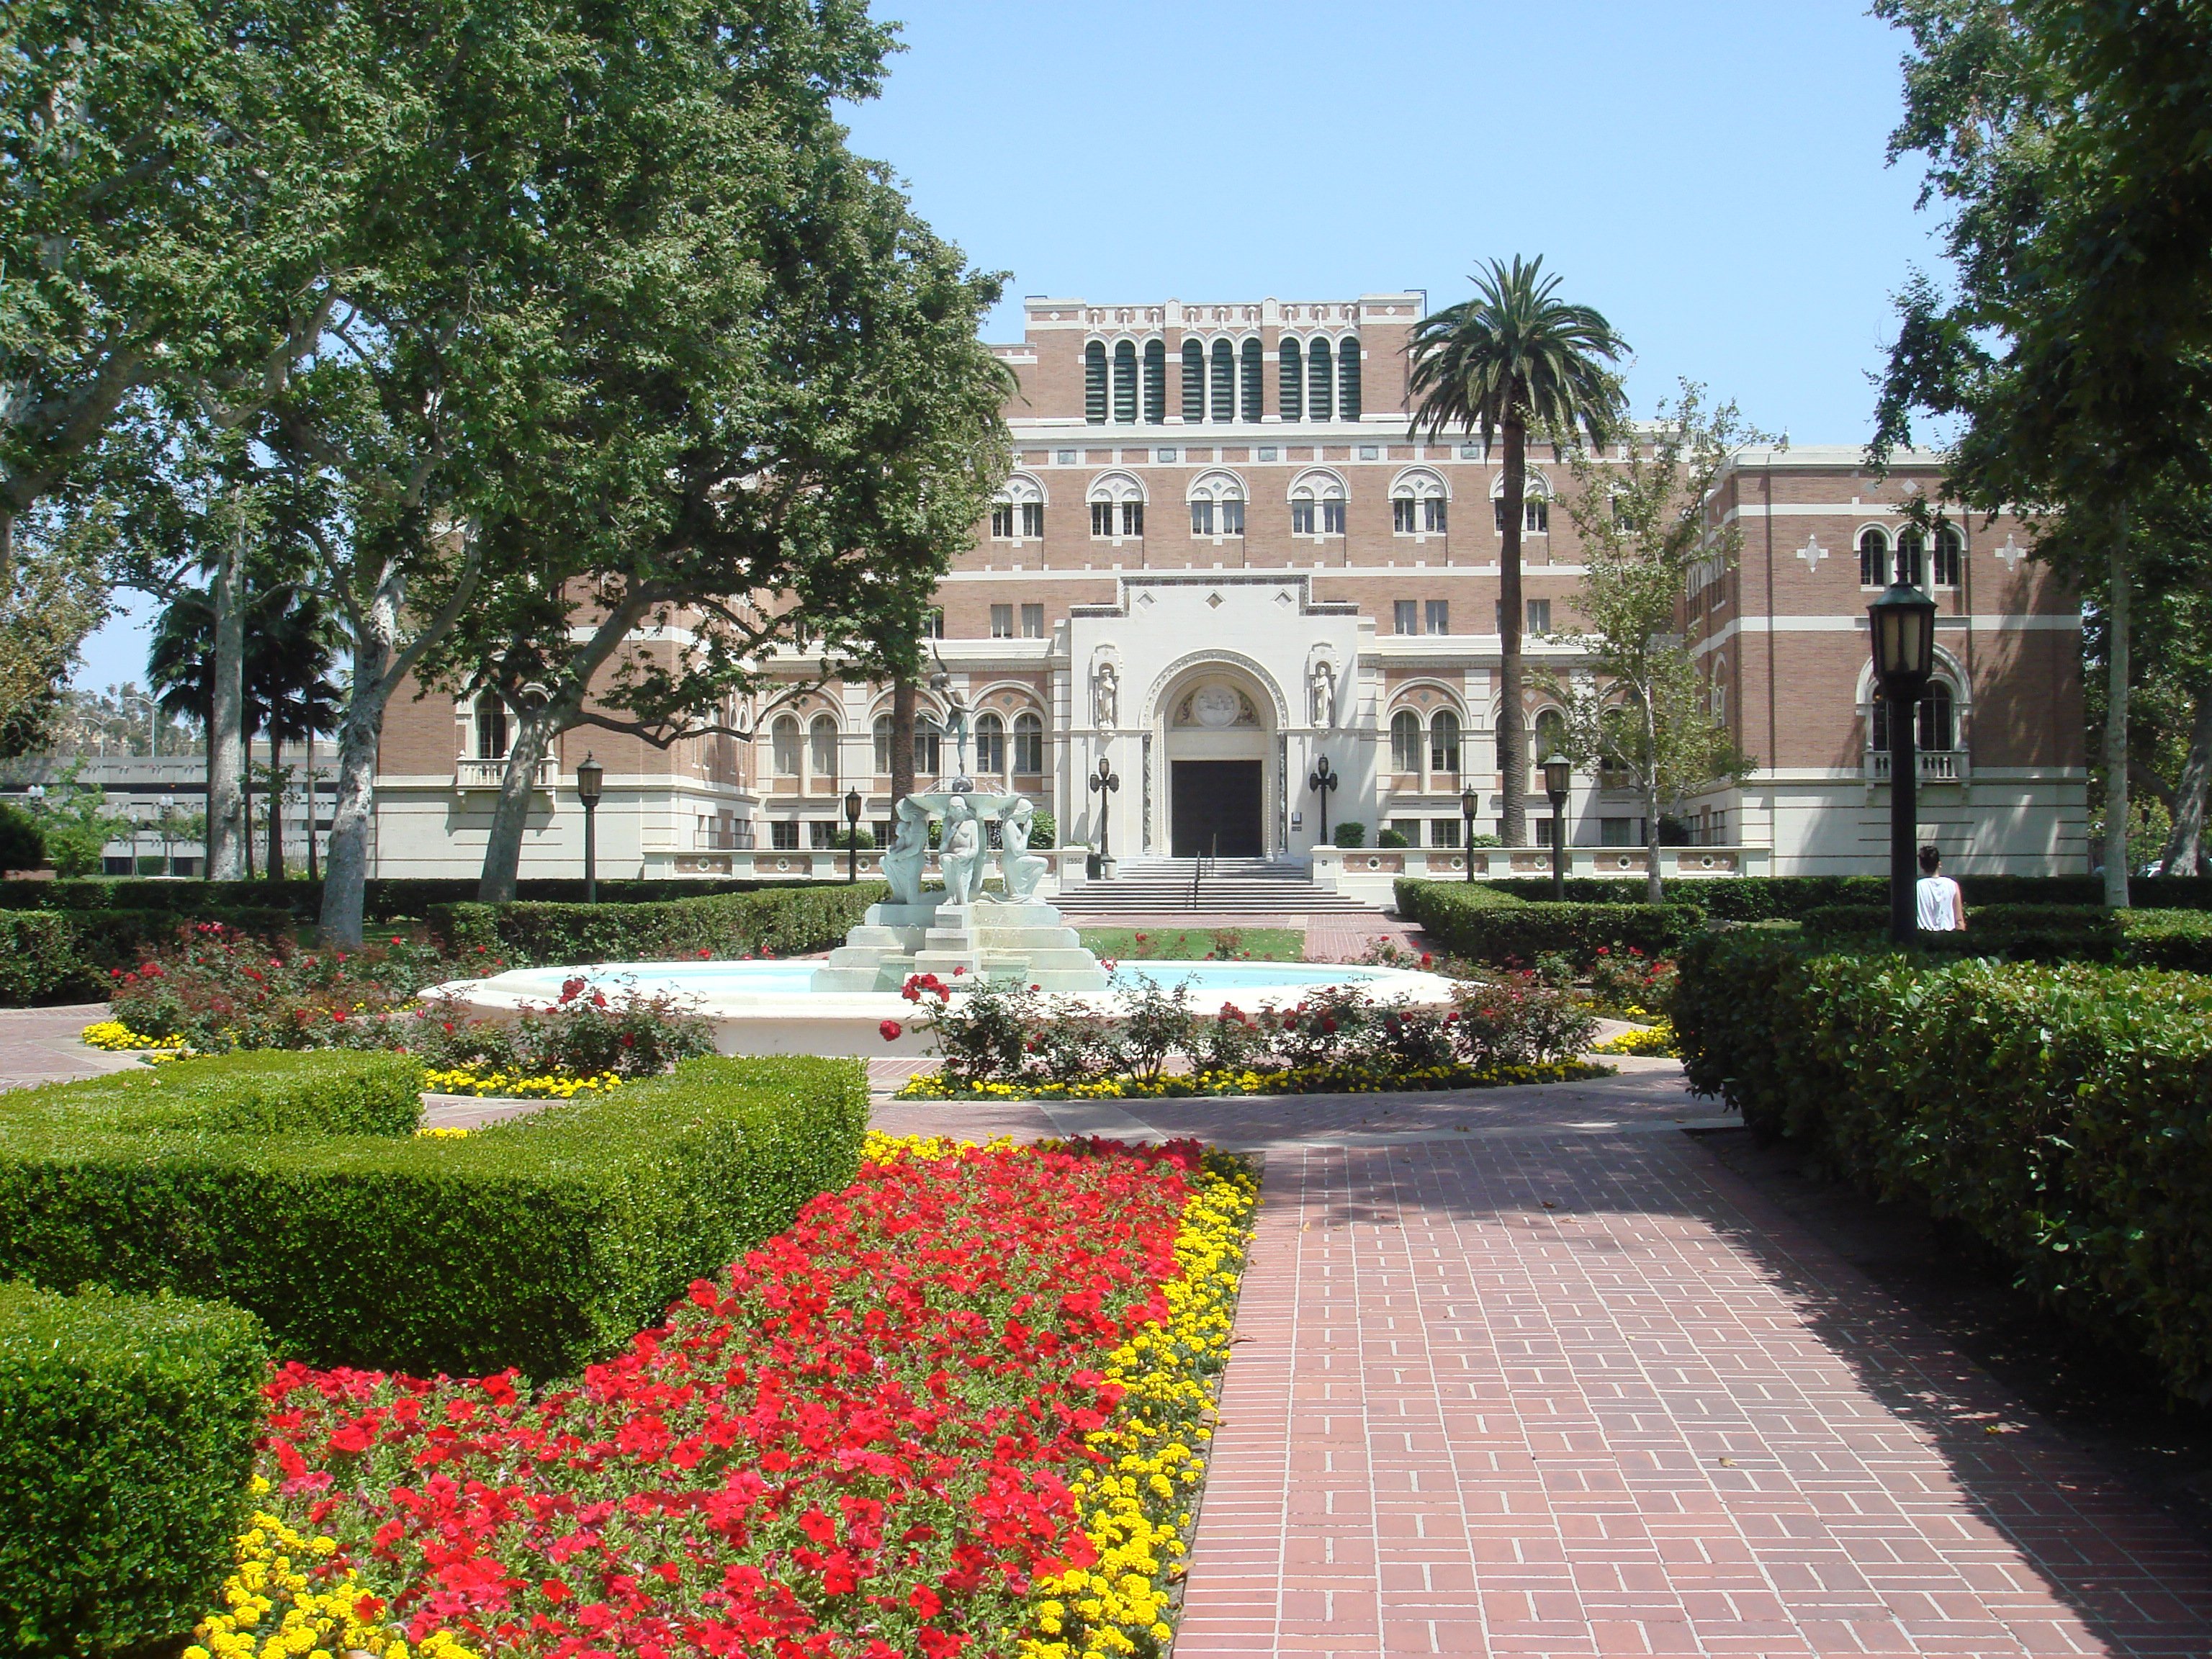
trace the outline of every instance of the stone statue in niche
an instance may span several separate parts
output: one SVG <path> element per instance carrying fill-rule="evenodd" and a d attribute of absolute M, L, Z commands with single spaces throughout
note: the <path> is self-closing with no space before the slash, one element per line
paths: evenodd
<path fill-rule="evenodd" d="M 1099 662 L 1094 671 L 1094 724 L 1102 728 L 1111 728 L 1118 722 L 1118 673 L 1113 663 L 1109 660 Z"/>
<path fill-rule="evenodd" d="M 1316 659 L 1310 672 L 1310 722 L 1316 726 L 1333 727 L 1335 723 L 1334 715 L 1336 685 L 1333 665 L 1325 659 Z"/>
<path fill-rule="evenodd" d="M 972 904 L 981 890 L 988 863 L 982 830 L 966 795 L 955 794 L 947 801 L 943 821 L 939 863 L 945 883 L 945 904 L 957 906 Z"/>
<path fill-rule="evenodd" d="M 894 904 L 911 906 L 921 903 L 922 876 L 927 851 L 928 815 L 920 799 L 908 795 L 896 803 L 893 839 L 883 859 L 883 868 Z"/>
<path fill-rule="evenodd" d="M 1047 868 L 1048 860 L 1028 852 L 1036 808 L 1027 798 L 1018 798 L 1001 813 L 1001 869 L 1007 902 L 1024 904 L 1033 902 L 1036 890 Z"/>

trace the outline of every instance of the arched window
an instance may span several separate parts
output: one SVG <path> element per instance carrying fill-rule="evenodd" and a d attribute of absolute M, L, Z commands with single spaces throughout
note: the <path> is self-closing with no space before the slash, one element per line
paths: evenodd
<path fill-rule="evenodd" d="M 1006 769 L 1005 726 L 1000 716 L 993 713 L 985 713 L 978 717 L 975 727 L 976 766 L 978 771 L 988 775 L 1002 775 Z"/>
<path fill-rule="evenodd" d="M 809 727 L 809 765 L 812 777 L 834 781 L 838 775 L 838 726 L 832 717 L 825 714 L 816 717 Z"/>
<path fill-rule="evenodd" d="M 1923 690 L 1917 707 L 1914 735 L 1917 746 L 1921 752 L 1948 751 L 1958 746 L 1953 687 L 1942 679 L 1931 679 Z M 1878 685 L 1874 693 L 1869 745 L 1877 751 L 1887 751 L 1889 746 L 1888 708 Z"/>
<path fill-rule="evenodd" d="M 1348 337 L 1339 343 L 1339 381 L 1338 418 L 1346 421 L 1358 421 L 1361 412 L 1361 349 L 1358 337 Z"/>
<path fill-rule="evenodd" d="M 1138 398 L 1136 352 L 1133 343 L 1125 339 L 1116 344 L 1114 350 L 1113 396 L 1113 417 L 1117 422 L 1133 423 L 1137 417 Z"/>
<path fill-rule="evenodd" d="M 1183 422 L 1194 424 L 1204 422 L 1206 404 L 1206 361 L 1203 345 L 1197 339 L 1185 339 L 1182 348 L 1182 406 Z"/>
<path fill-rule="evenodd" d="M 1038 539 L 1043 538 L 1045 494 L 1041 482 L 1028 474 L 1018 473 L 1012 477 L 992 507 L 991 533 L 993 539 L 1010 540 Z"/>
<path fill-rule="evenodd" d="M 1242 369 L 1240 418 L 1248 422 L 1259 422 L 1263 417 L 1264 358 L 1262 348 L 1257 338 L 1247 338 L 1241 348 Z"/>
<path fill-rule="evenodd" d="M 1524 473 L 1523 534 L 1548 534 L 1549 481 L 1534 470 Z M 1492 484 L 1494 532 L 1502 536 L 1504 530 L 1504 478 L 1502 471 Z"/>
<path fill-rule="evenodd" d="M 1438 711 L 1432 718 L 1430 731 L 1430 769 L 1432 774 L 1458 775 L 1461 764 L 1462 724 L 1455 712 L 1446 709 Z"/>
<path fill-rule="evenodd" d="M 1310 420 L 1325 422 L 1332 419 L 1333 400 L 1333 361 L 1329 342 L 1325 338 L 1316 337 L 1308 345 L 1307 416 Z"/>
<path fill-rule="evenodd" d="M 1411 469 L 1400 474 L 1391 485 L 1394 533 L 1420 538 L 1445 533 L 1448 526 L 1448 489 L 1440 476 L 1426 469 Z"/>
<path fill-rule="evenodd" d="M 893 772 L 892 744 L 894 722 L 889 714 L 877 716 L 872 724 L 873 770 L 878 776 L 888 776 Z"/>
<path fill-rule="evenodd" d="M 1859 578 L 1862 587 L 1875 587 L 1887 586 L 1890 577 L 1889 549 L 1887 538 L 1880 528 L 1870 527 L 1863 532 L 1858 542 L 1859 557 Z"/>
<path fill-rule="evenodd" d="M 1565 720 L 1559 710 L 1547 708 L 1539 713 L 1534 727 L 1534 740 L 1530 750 L 1531 764 L 1539 764 L 1552 755 L 1563 751 L 1565 745 Z"/>
<path fill-rule="evenodd" d="M 1164 342 L 1155 338 L 1145 345 L 1143 361 L 1143 400 L 1142 417 L 1147 423 L 1157 424 L 1164 422 L 1165 416 L 1165 349 Z"/>
<path fill-rule="evenodd" d="M 481 759 L 504 758 L 507 754 L 510 747 L 507 709 L 502 701 L 489 691 L 479 695 L 473 706 L 477 757 Z"/>
<path fill-rule="evenodd" d="M 1106 349 L 1103 342 L 1093 340 L 1085 347 L 1085 407 L 1087 422 L 1095 424 L 1105 423 L 1108 414 L 1108 367 Z"/>
<path fill-rule="evenodd" d="M 1089 490 L 1091 535 L 1096 538 L 1116 540 L 1139 538 L 1145 534 L 1145 492 L 1141 483 L 1131 474 L 1117 471 L 1102 474 L 1093 480 Z"/>
<path fill-rule="evenodd" d="M 936 779 L 941 771 L 942 759 L 942 729 L 935 715 L 926 711 L 917 714 L 914 746 L 914 767 L 917 778 Z"/>
<path fill-rule="evenodd" d="M 1230 422 L 1235 418 L 1236 366 L 1233 348 L 1226 339 L 1218 339 L 1214 342 L 1212 351 L 1212 376 L 1210 392 L 1210 411 L 1212 419 L 1218 422 Z"/>
<path fill-rule="evenodd" d="M 1909 528 L 1900 532 L 1897 541 L 1898 565 L 1905 574 L 1905 578 L 1912 586 L 1923 588 L 1928 585 L 1923 538 L 1917 530 Z"/>
<path fill-rule="evenodd" d="M 1032 712 L 1024 712 L 1017 714 L 1013 726 L 1013 771 L 1016 775 L 1027 776 L 1040 775 L 1044 770 L 1043 724 L 1041 716 Z"/>
<path fill-rule="evenodd" d="M 1955 587 L 1960 586 L 1963 556 L 1963 538 L 1958 528 L 1948 525 L 1939 527 L 1935 538 L 1933 585 L 1937 587 Z"/>
<path fill-rule="evenodd" d="M 1342 479 L 1332 472 L 1313 470 L 1300 473 L 1292 482 L 1289 495 L 1293 536 L 1334 537 L 1345 534 L 1346 490 Z"/>
<path fill-rule="evenodd" d="M 799 722 L 794 717 L 786 715 L 775 720 L 771 729 L 771 763 L 774 774 L 780 777 L 797 777 L 800 771 L 800 730 Z"/>
<path fill-rule="evenodd" d="M 1284 422 L 1296 422 L 1303 417 L 1304 393 L 1304 362 L 1300 346 L 1296 337 L 1285 337 L 1279 345 L 1279 414 Z"/>
<path fill-rule="evenodd" d="M 1419 718 L 1411 709 L 1401 709 L 1393 716 L 1391 724 L 1392 770 L 1398 774 L 1418 775 L 1421 769 L 1421 730 Z"/>
<path fill-rule="evenodd" d="M 1230 472 L 1212 471 L 1199 475 L 1190 484 L 1188 495 L 1194 537 L 1240 537 L 1244 534 L 1244 490 L 1242 482 Z"/>

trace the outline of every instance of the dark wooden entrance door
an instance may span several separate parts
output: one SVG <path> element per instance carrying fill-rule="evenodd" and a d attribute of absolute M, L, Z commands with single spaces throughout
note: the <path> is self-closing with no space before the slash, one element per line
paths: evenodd
<path fill-rule="evenodd" d="M 1171 769 L 1172 850 L 1174 856 L 1260 856 L 1264 851 L 1262 828 L 1263 793 L 1262 763 L 1256 761 L 1175 761 Z"/>

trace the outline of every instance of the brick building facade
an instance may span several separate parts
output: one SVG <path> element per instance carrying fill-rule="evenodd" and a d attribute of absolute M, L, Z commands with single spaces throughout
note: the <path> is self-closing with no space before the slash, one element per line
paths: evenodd
<path fill-rule="evenodd" d="M 1308 785 L 1322 760 L 1342 781 L 1324 803 L 1328 819 L 1397 830 L 1419 853 L 1391 867 L 1458 868 L 1463 787 L 1478 792 L 1477 834 L 1496 830 L 1500 465 L 1476 440 L 1411 441 L 1406 347 L 1425 296 L 1398 292 L 1346 302 L 1097 306 L 1076 300 L 1029 300 L 1024 342 L 993 348 L 1019 385 L 1006 410 L 1018 461 L 996 507 L 941 589 L 941 660 L 975 719 L 969 771 L 1036 795 L 1069 844 L 1110 841 L 1124 860 L 1214 852 L 1303 858 L 1321 841 L 1323 801 Z M 1685 818 L 1710 867 L 1810 874 L 1883 868 L 1888 807 L 1869 674 L 1864 608 L 1897 556 L 1904 501 L 1935 480 L 1934 457 L 1911 455 L 1878 480 L 1854 450 L 1790 448 L 1738 456 L 1710 506 L 1742 529 L 1741 560 L 1686 595 L 1686 629 L 1723 714 L 1759 768 L 1746 782 L 1686 802 Z M 2005 520 L 1906 544 L 1938 605 L 1942 678 L 1922 708 L 1923 826 L 1958 869 L 2032 872 L 2081 869 L 2087 855 L 2077 605 Z M 664 753 L 604 732 L 570 732 L 547 765 L 522 873 L 573 873 L 581 848 L 572 769 L 588 748 L 609 769 L 599 841 L 609 874 L 828 873 L 842 796 L 857 788 L 874 824 L 889 813 L 889 689 L 836 684 L 773 716 L 757 744 L 701 739 Z M 395 703 L 380 761 L 378 869 L 388 875 L 472 873 L 479 861 L 504 739 L 499 714 L 434 696 Z M 1553 499 L 1570 480 L 1549 447 L 1533 444 L 1522 554 L 1529 664 L 1571 672 L 1579 561 L 1572 525 Z M 1591 775 L 1578 780 L 1568 811 L 1577 847 L 1640 846 L 1639 807 Z M 921 775 L 952 770 L 949 741 L 923 738 Z M 1121 782 L 1103 796 L 1086 786 L 1103 758 Z M 1532 726 L 1548 712 L 1531 690 Z"/>

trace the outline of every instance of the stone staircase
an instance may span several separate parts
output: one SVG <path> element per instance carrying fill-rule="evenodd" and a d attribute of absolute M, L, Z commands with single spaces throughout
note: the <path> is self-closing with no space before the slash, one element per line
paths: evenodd
<path fill-rule="evenodd" d="M 999 980 L 1024 980 L 1047 991 L 1091 991 L 1105 988 L 1106 976 L 1097 959 L 1050 903 L 1009 904 L 981 898 L 972 905 L 946 905 L 933 892 L 918 906 L 887 902 L 869 906 L 864 921 L 849 931 L 846 944 L 830 951 L 825 966 L 814 972 L 811 988 L 818 993 L 898 991 L 911 973 L 934 974 L 950 982 L 958 973 Z"/>
<path fill-rule="evenodd" d="M 1352 897 L 1316 887 L 1303 865 L 1254 858 L 1224 858 L 1217 860 L 1159 860 L 1121 863 L 1115 880 L 1082 883 L 1064 888 L 1054 903 L 1067 921 L 1109 925 L 1121 916 L 1154 916 L 1181 912 L 1213 915 L 1287 915 L 1339 912 L 1375 915 L 1375 908 Z"/>

